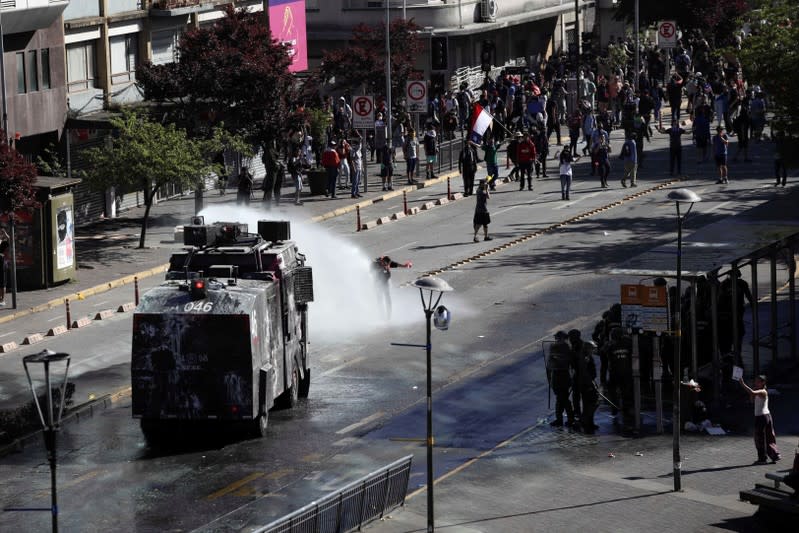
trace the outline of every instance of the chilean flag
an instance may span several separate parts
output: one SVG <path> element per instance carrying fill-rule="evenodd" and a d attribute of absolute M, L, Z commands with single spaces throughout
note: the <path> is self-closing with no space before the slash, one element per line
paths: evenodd
<path fill-rule="evenodd" d="M 474 103 L 471 121 L 471 126 L 470 141 L 476 144 L 480 144 L 485 131 L 491 126 L 493 119 L 489 112 L 478 103 Z"/>

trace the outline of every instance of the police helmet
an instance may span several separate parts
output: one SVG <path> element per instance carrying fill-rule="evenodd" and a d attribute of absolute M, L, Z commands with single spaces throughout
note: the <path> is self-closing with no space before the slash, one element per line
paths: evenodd
<path fill-rule="evenodd" d="M 564 331 L 560 330 L 554 336 L 556 340 L 563 340 L 567 338 L 568 338 L 568 334 Z"/>
<path fill-rule="evenodd" d="M 581 338 L 581 333 L 579 330 L 575 329 L 571 329 L 568 333 L 568 337 L 573 340 L 577 340 Z"/>

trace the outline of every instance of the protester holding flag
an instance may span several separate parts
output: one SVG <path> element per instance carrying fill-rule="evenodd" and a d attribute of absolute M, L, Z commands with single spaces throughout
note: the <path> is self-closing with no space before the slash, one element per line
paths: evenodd
<path fill-rule="evenodd" d="M 498 151 L 500 144 L 499 142 L 494 140 L 493 136 L 490 132 L 484 139 L 482 148 L 484 153 L 484 160 L 486 164 L 487 172 L 487 178 L 486 180 L 490 190 L 494 191 L 496 187 L 496 179 L 499 173 L 498 158 Z"/>

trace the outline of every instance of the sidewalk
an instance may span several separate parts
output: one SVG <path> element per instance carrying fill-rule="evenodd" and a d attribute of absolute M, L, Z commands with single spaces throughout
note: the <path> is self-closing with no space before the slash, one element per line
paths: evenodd
<path fill-rule="evenodd" d="M 790 468 L 799 432 L 799 389 L 787 383 L 770 401 L 783 460 L 776 465 L 753 466 L 756 455 L 752 439 L 752 405 L 747 401 L 738 401 L 725 412 L 725 418 L 742 420 L 743 425 L 721 437 L 686 433 L 681 436 L 681 492 L 674 492 L 671 434 L 657 435 L 650 431 L 647 436 L 635 439 L 623 438 L 614 432 L 606 405 L 596 413 L 601 427 L 598 435 L 590 436 L 568 430 L 550 428 L 544 419 L 485 451 L 462 435 L 454 437 L 447 432 L 460 433 L 455 421 L 436 425 L 435 460 L 437 473 L 445 463 L 447 471 L 437 474 L 434 493 L 436 530 L 456 533 L 583 532 L 699 531 L 778 532 L 796 530 L 789 522 L 766 523 L 764 516 L 753 516 L 758 507 L 739 501 L 739 491 L 753 488 L 756 483 L 770 484 L 763 474 Z M 426 460 L 422 444 L 415 452 L 406 505 L 365 529 L 382 533 L 425 532 L 427 523 Z M 438 406 L 447 401 L 441 394 L 436 399 Z M 534 420 L 534 406 L 525 418 Z"/>

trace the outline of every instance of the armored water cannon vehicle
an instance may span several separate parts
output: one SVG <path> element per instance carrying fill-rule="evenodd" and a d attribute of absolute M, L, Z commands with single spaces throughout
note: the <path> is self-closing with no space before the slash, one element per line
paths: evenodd
<path fill-rule="evenodd" d="M 143 295 L 133 317 L 132 358 L 131 363 L 133 416 L 140 419 L 142 431 L 149 442 L 156 443 L 164 434 L 188 426 L 206 428 L 214 432 L 222 424 L 243 426 L 255 435 L 265 436 L 269 410 L 274 407 L 289 408 L 309 392 L 311 371 L 307 346 L 308 323 L 307 316 L 308 304 L 313 301 L 312 270 L 290 236 L 290 223 L 285 221 L 258 221 L 258 233 L 249 233 L 247 224 L 232 222 L 205 224 L 201 217 L 194 217 L 191 225 L 184 226 L 184 249 L 171 256 L 165 282 Z"/>

